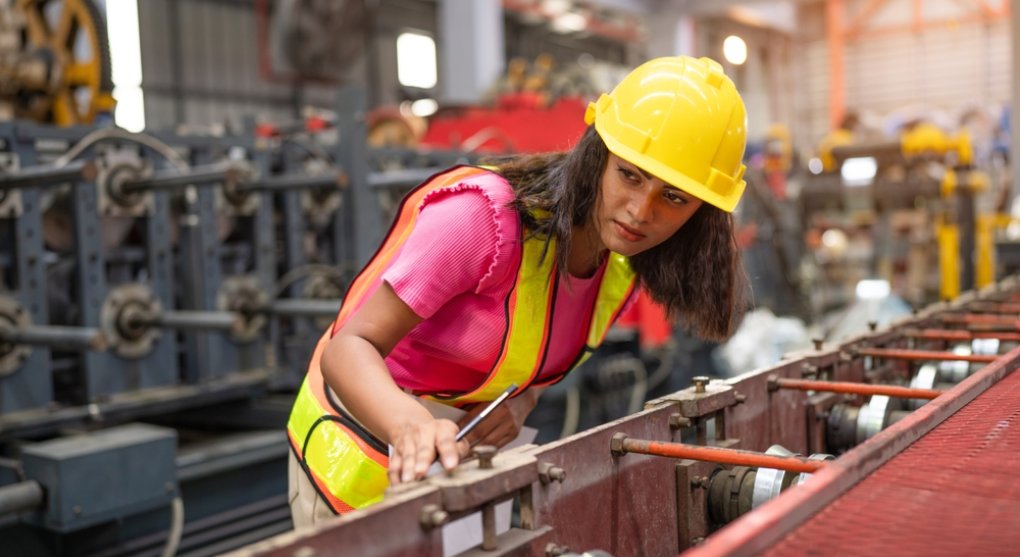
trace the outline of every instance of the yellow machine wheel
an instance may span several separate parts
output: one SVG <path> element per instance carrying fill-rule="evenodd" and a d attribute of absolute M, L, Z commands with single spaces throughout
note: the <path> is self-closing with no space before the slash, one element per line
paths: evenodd
<path fill-rule="evenodd" d="M 93 122 L 98 114 L 111 112 L 114 106 L 109 47 L 104 19 L 95 4 L 89 0 L 17 0 L 17 9 L 24 15 L 26 24 L 26 47 L 48 58 L 51 65 L 50 78 L 45 91 L 33 91 L 19 116 L 64 126 Z"/>

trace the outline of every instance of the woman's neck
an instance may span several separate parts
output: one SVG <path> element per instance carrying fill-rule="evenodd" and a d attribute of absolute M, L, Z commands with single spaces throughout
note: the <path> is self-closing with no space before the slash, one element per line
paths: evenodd
<path fill-rule="evenodd" d="M 590 225 L 576 226 L 573 230 L 568 258 L 568 274 L 580 278 L 587 278 L 593 276 L 604 260 L 608 250 L 602 244 L 598 234 Z"/>

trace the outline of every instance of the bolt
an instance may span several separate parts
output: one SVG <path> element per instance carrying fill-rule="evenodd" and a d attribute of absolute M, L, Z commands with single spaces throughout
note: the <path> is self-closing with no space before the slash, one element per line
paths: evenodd
<path fill-rule="evenodd" d="M 767 379 L 767 388 L 769 392 L 773 392 L 779 389 L 778 380 L 778 376 L 774 374 L 770 374 Z"/>
<path fill-rule="evenodd" d="M 315 548 L 304 546 L 299 548 L 293 553 L 293 557 L 314 557 L 316 554 Z"/>
<path fill-rule="evenodd" d="M 543 462 L 539 464 L 539 477 L 542 484 L 547 485 L 553 481 L 560 482 L 564 481 L 566 474 L 563 468 L 547 462 Z"/>
<path fill-rule="evenodd" d="M 746 403 L 747 395 L 738 392 L 734 392 L 734 396 L 737 404 L 743 404 L 745 401 Z"/>
<path fill-rule="evenodd" d="M 710 378 L 707 376 L 694 376 L 693 379 L 694 388 L 696 393 L 706 393 L 706 386 L 710 383 Z"/>
<path fill-rule="evenodd" d="M 669 427 L 674 430 L 686 427 L 689 427 L 693 424 L 690 418 L 685 417 L 678 413 L 670 414 L 669 421 Z"/>
<path fill-rule="evenodd" d="M 824 339 L 822 338 L 813 338 L 812 341 L 813 342 L 815 351 L 820 351 L 823 349 L 824 343 Z"/>
<path fill-rule="evenodd" d="M 696 537 L 691 540 L 692 545 L 697 545 L 703 543 L 705 539 L 704 537 Z"/>
<path fill-rule="evenodd" d="M 690 481 L 692 488 L 696 488 L 707 489 L 710 484 L 709 478 L 706 476 L 694 476 Z"/>
<path fill-rule="evenodd" d="M 490 445 L 479 445 L 473 449 L 473 454 L 480 460 L 478 465 L 480 469 L 492 469 L 493 465 L 492 461 L 497 451 L 497 447 Z"/>
<path fill-rule="evenodd" d="M 803 378 L 812 378 L 817 377 L 819 371 L 818 367 L 812 364 L 808 363 L 803 363 L 801 373 Z"/>
<path fill-rule="evenodd" d="M 853 355 L 846 351 L 840 351 L 839 356 L 839 360 L 842 362 L 851 362 L 853 359 Z"/>
<path fill-rule="evenodd" d="M 818 420 L 825 420 L 830 416 L 830 412 L 828 411 L 823 410 L 819 410 L 817 411 L 816 411 L 815 415 Z"/>
<path fill-rule="evenodd" d="M 870 331 L 874 331 L 877 330 L 878 325 L 878 321 L 869 321 L 867 324 Z"/>
<path fill-rule="evenodd" d="M 449 520 L 449 514 L 438 505 L 434 504 L 427 504 L 422 509 L 419 516 L 419 522 L 423 530 L 428 531 L 443 525 Z"/>
<path fill-rule="evenodd" d="M 627 453 L 623 446 L 624 442 L 628 437 L 626 433 L 618 432 L 612 437 L 610 445 L 611 453 L 615 456 L 621 456 Z"/>

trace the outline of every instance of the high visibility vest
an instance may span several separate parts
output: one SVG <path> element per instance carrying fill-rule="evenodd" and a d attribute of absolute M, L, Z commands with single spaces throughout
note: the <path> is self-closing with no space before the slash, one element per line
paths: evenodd
<path fill-rule="evenodd" d="M 418 216 L 420 203 L 432 191 L 457 185 L 465 180 L 489 172 L 481 167 L 458 166 L 434 176 L 408 194 L 402 202 L 397 219 L 377 253 L 352 283 L 336 319 L 317 344 L 288 422 L 288 437 L 296 456 L 318 492 L 336 513 L 342 514 L 380 501 L 387 486 L 388 453 L 386 445 L 363 428 L 343 410 L 326 384 L 320 366 L 321 354 L 331 338 L 343 325 L 377 281 L 409 236 Z M 508 320 L 501 349 L 486 378 L 472 391 L 459 393 L 431 393 L 431 398 L 447 404 L 456 405 L 493 400 L 512 383 L 519 386 L 518 394 L 530 385 L 554 383 L 584 362 L 600 344 L 634 288 L 635 276 L 627 260 L 623 255 L 611 254 L 596 297 L 585 342 L 571 365 L 539 383 L 535 381 L 545 362 L 558 283 L 553 244 L 546 253 L 545 239 L 527 235 L 522 227 L 522 252 L 514 285 L 506 300 Z"/>

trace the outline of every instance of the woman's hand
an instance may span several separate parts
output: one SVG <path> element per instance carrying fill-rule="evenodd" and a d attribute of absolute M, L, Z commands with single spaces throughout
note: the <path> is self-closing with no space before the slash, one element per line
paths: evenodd
<path fill-rule="evenodd" d="M 526 390 L 518 396 L 511 398 L 499 406 L 487 417 L 478 424 L 466 437 L 471 446 L 482 444 L 493 445 L 497 447 L 503 447 L 517 437 L 525 420 L 537 403 L 538 397 L 543 389 L 537 388 L 532 388 Z M 476 405 L 459 420 L 459 425 L 464 426 L 487 406 L 484 402 Z"/>
<path fill-rule="evenodd" d="M 454 422 L 444 419 L 428 419 L 420 421 L 406 421 L 390 434 L 390 441 L 393 449 L 389 459 L 388 477 L 392 485 L 424 478 L 426 473 L 438 456 L 441 463 L 448 470 L 453 469 L 469 450 L 469 445 L 463 441 L 458 443 L 454 440 L 459 427 Z"/>

